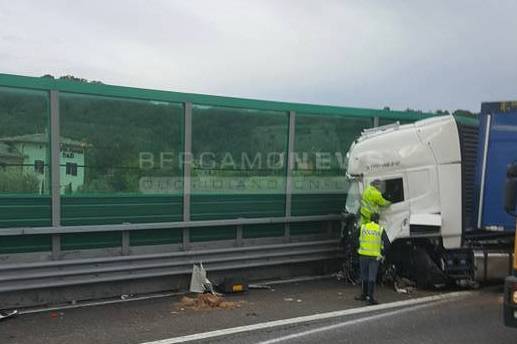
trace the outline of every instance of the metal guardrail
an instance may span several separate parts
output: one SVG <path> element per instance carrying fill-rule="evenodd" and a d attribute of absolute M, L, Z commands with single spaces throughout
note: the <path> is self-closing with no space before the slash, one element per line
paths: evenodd
<path fill-rule="evenodd" d="M 192 270 L 192 264 L 202 262 L 208 272 L 242 269 L 337 259 L 340 255 L 341 250 L 337 240 L 316 241 L 244 247 L 189 251 L 183 251 L 159 254 L 95 258 L 18 264 L 5 264 L 0 267 L 0 293 L 48 288 L 72 286 L 106 282 L 112 282 L 189 274 Z"/>
<path fill-rule="evenodd" d="M 43 289 L 150 278 L 186 275 L 191 273 L 193 264 L 202 262 L 209 272 L 245 269 L 338 259 L 341 252 L 337 239 L 300 242 L 286 242 L 275 244 L 246 246 L 242 237 L 243 226 L 247 225 L 266 224 L 316 222 L 328 223 L 329 231 L 332 223 L 340 219 L 340 215 L 325 215 L 321 216 L 297 216 L 262 218 L 241 218 L 235 219 L 114 225 L 13 228 L 1 229 L 0 236 L 97 232 L 113 231 L 123 233 L 121 256 L 74 259 L 62 259 L 41 262 L 9 263 L 0 264 L 0 293 Z M 190 228 L 236 226 L 237 232 L 235 243 L 236 247 L 209 249 L 192 249 L 191 245 L 180 247 L 181 251 L 140 255 L 130 255 L 129 244 L 130 232 L 153 229 L 182 229 L 188 232 Z"/>
<path fill-rule="evenodd" d="M 331 215 L 299 216 L 278 217 L 258 218 L 243 218 L 219 220 L 187 221 L 152 223 L 109 225 L 64 226 L 46 227 L 27 227 L 5 228 L 0 230 L 0 236 L 26 235 L 43 234 L 55 234 L 78 233 L 94 232 L 117 231 L 128 231 L 158 229 L 173 229 L 203 227 L 234 226 L 264 224 L 274 224 L 285 223 L 283 224 L 306 222 L 316 222 L 337 221 L 341 219 L 340 215 Z"/>

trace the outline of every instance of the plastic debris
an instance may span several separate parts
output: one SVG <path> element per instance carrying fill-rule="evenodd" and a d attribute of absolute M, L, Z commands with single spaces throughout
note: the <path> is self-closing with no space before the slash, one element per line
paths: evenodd
<path fill-rule="evenodd" d="M 292 298 L 284 298 L 284 301 L 289 302 L 291 302 L 295 300 Z"/>
<path fill-rule="evenodd" d="M 208 280 L 206 271 L 201 263 L 198 265 L 194 264 L 192 274 L 190 286 L 190 292 L 197 293 L 201 293 L 210 292 L 211 294 L 215 294 L 212 283 Z"/>

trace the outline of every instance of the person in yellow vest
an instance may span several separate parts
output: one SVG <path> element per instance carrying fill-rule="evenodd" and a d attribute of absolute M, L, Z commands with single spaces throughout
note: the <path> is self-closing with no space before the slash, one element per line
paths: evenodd
<path fill-rule="evenodd" d="M 361 198 L 360 216 L 360 220 L 359 225 L 361 225 L 370 222 L 371 215 L 375 213 L 380 213 L 381 208 L 387 207 L 392 204 L 382 196 L 381 192 L 382 186 L 382 180 L 377 179 L 372 181 L 368 187 L 364 191 Z"/>
<path fill-rule="evenodd" d="M 357 299 L 355 300 L 366 301 L 371 305 L 378 304 L 378 301 L 374 297 L 374 292 L 377 276 L 378 268 L 383 257 L 384 248 L 390 244 L 389 240 L 382 226 L 379 225 L 379 214 L 373 213 L 369 222 L 361 225 L 359 239 L 359 246 L 358 251 L 359 257 L 361 284 L 361 295 L 355 298 Z"/>

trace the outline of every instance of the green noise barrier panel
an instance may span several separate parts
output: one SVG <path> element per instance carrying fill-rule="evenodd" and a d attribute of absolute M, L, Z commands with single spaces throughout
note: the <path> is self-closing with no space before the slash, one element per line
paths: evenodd
<path fill-rule="evenodd" d="M 339 214 L 346 200 L 346 152 L 363 129 L 398 121 L 403 124 L 430 117 L 436 114 L 411 111 L 397 111 L 268 101 L 142 89 L 78 81 L 0 74 L 0 228 L 66 226 L 132 224 L 207 220 Z M 182 229 L 150 229 L 130 232 L 129 246 L 180 244 L 187 240 L 196 242 L 277 237 L 285 235 L 285 224 L 261 224 L 244 226 L 198 227 L 189 229 L 189 237 L 184 239 Z M 105 232 L 62 234 L 60 238 L 62 251 L 121 247 L 123 240 L 122 232 Z M 0 254 L 31 252 L 48 252 L 52 250 L 51 235 L 1 236 Z M 292 236 L 337 232 L 324 222 L 290 223 L 289 231 Z M 458 117 L 460 122 L 476 125 L 476 118 Z M 59 186 L 52 181 L 52 174 L 59 175 Z M 288 158 L 290 151 L 295 157 L 291 166 Z M 52 201 L 61 208 L 52 210 Z M 59 173 L 52 171 L 52 166 L 59 167 Z M 286 181 L 292 175 L 292 184 Z"/>

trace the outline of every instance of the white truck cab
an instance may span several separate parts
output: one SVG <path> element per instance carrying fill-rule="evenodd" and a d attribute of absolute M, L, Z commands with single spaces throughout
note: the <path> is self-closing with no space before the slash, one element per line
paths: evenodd
<path fill-rule="evenodd" d="M 456 121 L 452 116 L 444 116 L 423 120 L 415 123 L 400 126 L 396 124 L 366 130 L 349 149 L 348 156 L 348 173 L 351 179 L 350 199 L 357 198 L 365 186 L 375 179 L 383 180 L 384 187 L 383 194 L 393 204 L 381 212 L 381 222 L 384 226 L 391 242 L 398 239 L 419 237 L 440 238 L 445 249 L 452 249 L 461 247 L 462 229 L 462 185 L 460 141 Z"/>

